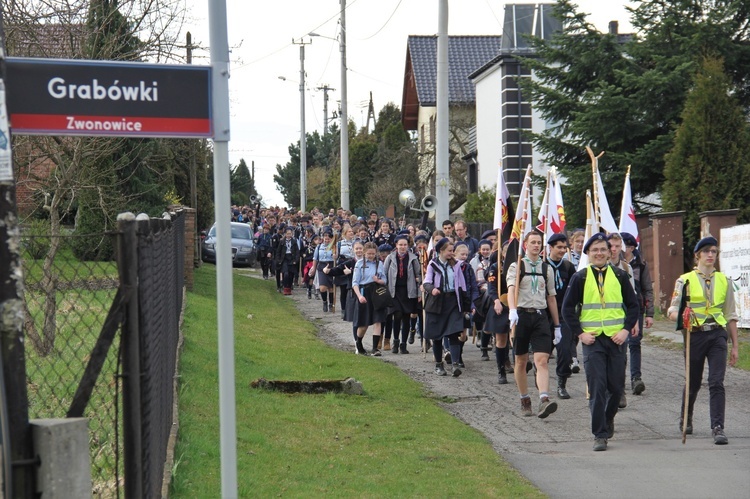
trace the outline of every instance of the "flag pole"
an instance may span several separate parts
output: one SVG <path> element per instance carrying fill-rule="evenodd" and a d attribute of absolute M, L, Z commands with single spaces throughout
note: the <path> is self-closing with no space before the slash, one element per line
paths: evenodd
<path fill-rule="evenodd" d="M 598 166 L 598 159 L 606 153 L 603 151 L 598 155 L 594 155 L 594 153 L 590 146 L 586 146 L 586 149 L 591 159 L 592 165 L 593 189 L 594 218 L 597 228 L 597 233 L 600 229 L 601 225 L 601 218 L 599 205 L 597 176 Z"/>
<path fill-rule="evenodd" d="M 531 209 L 528 205 L 530 198 L 529 187 L 530 189 L 530 174 L 532 166 L 528 165 L 527 172 L 524 181 L 524 187 L 522 192 L 525 192 L 525 196 L 523 200 L 523 207 L 521 213 L 521 219 L 519 239 L 519 246 L 516 264 L 516 270 L 514 294 L 515 299 L 514 303 L 517 309 L 518 302 L 520 279 L 520 268 L 523 249 L 522 247 L 523 237 L 526 227 L 526 214 L 528 209 Z M 514 325 L 511 329 L 510 336 L 511 342 L 513 342 L 515 337 L 515 332 L 516 326 Z"/>

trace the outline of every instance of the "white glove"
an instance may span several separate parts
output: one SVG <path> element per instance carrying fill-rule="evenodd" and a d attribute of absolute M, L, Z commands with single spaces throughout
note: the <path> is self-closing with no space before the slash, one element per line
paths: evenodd
<path fill-rule="evenodd" d="M 518 314 L 517 309 L 510 309 L 509 311 L 509 315 L 510 327 L 513 328 L 518 322 Z"/>
<path fill-rule="evenodd" d="M 554 329 L 554 336 L 553 345 L 558 345 L 560 342 L 562 338 L 561 330 L 561 326 L 556 326 Z"/>

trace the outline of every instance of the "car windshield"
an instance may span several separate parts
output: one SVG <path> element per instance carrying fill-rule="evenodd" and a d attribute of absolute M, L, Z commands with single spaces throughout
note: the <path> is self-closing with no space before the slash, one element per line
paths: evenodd
<path fill-rule="evenodd" d="M 251 240 L 252 238 L 250 228 L 247 226 L 242 227 L 240 226 L 232 226 L 232 231 L 231 235 L 232 239 L 238 239 Z"/>
<path fill-rule="evenodd" d="M 231 225 L 231 238 L 234 239 L 252 240 L 252 235 L 249 226 L 237 226 Z M 216 237 L 216 226 L 213 226 L 210 230 L 208 234 L 209 237 Z"/>

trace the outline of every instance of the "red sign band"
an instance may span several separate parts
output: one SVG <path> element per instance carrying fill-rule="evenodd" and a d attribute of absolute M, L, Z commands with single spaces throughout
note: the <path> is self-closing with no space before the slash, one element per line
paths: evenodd
<path fill-rule="evenodd" d="M 102 135 L 144 137 L 164 136 L 205 137 L 211 135 L 211 121 L 207 119 L 106 116 L 54 115 L 30 114 L 12 114 L 11 119 L 12 133 L 45 135 L 56 132 L 62 135 Z"/>

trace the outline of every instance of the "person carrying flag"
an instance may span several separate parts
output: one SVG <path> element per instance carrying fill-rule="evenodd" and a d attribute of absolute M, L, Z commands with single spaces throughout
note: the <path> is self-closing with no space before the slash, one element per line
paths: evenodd
<path fill-rule="evenodd" d="M 520 259 L 520 268 L 515 261 L 510 264 L 506 278 L 510 327 L 516 326 L 514 345 L 515 353 L 515 377 L 521 400 L 523 416 L 532 416 L 531 400 L 528 391 L 526 369 L 530 348 L 533 349 L 533 359 L 537 368 L 536 379 L 540 401 L 538 412 L 538 418 L 545 418 L 556 411 L 557 403 L 549 399 L 549 377 L 548 362 L 553 342 L 548 316 L 552 317 L 555 345 L 562 339 L 556 301 L 556 292 L 552 268 L 540 257 L 542 246 L 542 234 L 534 229 L 524 237 L 526 256 Z M 515 279 L 518 271 L 519 278 Z"/>
<path fill-rule="evenodd" d="M 729 359 L 729 364 L 734 367 L 738 358 L 738 335 L 737 326 L 738 318 L 732 284 L 724 274 L 714 269 L 719 255 L 717 239 L 709 236 L 699 240 L 694 249 L 696 265 L 692 271 L 682 275 L 677 280 L 668 313 L 669 320 L 677 320 L 683 289 L 687 285 L 690 298 L 688 305 L 693 310 L 695 317 L 694 323 L 685 326 L 690 328 L 689 393 L 686 434 L 693 434 L 692 418 L 695 401 L 702 382 L 704 363 L 708 361 L 708 373 L 710 421 L 714 443 L 722 446 L 729 442 L 724 432 L 725 402 L 724 380 L 727 361 L 727 345 L 728 333 L 732 343 Z M 684 417 L 680 417 L 680 430 Z M 683 391 L 683 403 L 681 407 L 685 408 Z"/>

